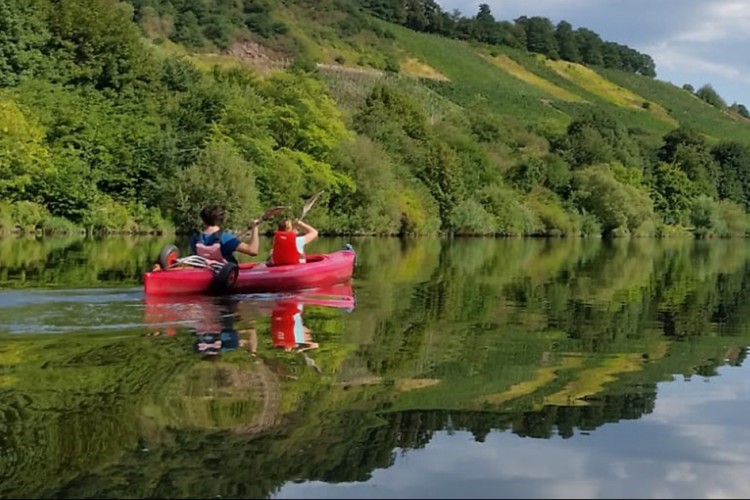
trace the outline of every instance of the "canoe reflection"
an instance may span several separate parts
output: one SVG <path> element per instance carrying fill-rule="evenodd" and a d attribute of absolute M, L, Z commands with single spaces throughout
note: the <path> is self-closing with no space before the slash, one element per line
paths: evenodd
<path fill-rule="evenodd" d="M 146 309 L 145 320 L 147 325 L 157 327 L 149 334 L 173 336 L 181 329 L 186 329 L 193 337 L 193 351 L 205 357 L 209 357 L 246 347 L 251 355 L 257 355 L 258 339 L 255 320 L 268 319 L 273 346 L 288 352 L 302 353 L 307 365 L 321 371 L 305 352 L 320 346 L 313 340 L 312 331 L 303 322 L 305 306 L 333 307 L 351 312 L 356 305 L 351 281 L 326 287 L 298 292 L 293 294 L 236 295 L 215 297 L 206 296 L 178 297 L 145 296 Z"/>

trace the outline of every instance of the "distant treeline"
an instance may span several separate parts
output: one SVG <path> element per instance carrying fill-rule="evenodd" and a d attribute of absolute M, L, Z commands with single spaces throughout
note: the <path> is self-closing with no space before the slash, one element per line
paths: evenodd
<path fill-rule="evenodd" d="M 488 4 L 480 4 L 478 12 L 474 17 L 464 17 L 457 10 L 447 14 L 434 0 L 360 0 L 367 9 L 382 19 L 405 26 L 416 31 L 433 33 L 452 38 L 476 41 L 496 45 L 505 45 L 544 55 L 554 60 L 561 59 L 572 62 L 622 70 L 652 77 L 656 77 L 656 67 L 652 58 L 624 45 L 604 40 L 595 32 L 586 28 L 573 29 L 572 24 L 563 20 L 555 26 L 547 17 L 519 17 L 513 22 L 496 20 Z"/>

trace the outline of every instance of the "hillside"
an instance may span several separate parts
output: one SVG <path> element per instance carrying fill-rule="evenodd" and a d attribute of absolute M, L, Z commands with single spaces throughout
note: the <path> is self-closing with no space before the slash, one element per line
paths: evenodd
<path fill-rule="evenodd" d="M 214 201 L 226 205 L 232 227 L 240 227 L 264 205 L 298 205 L 305 196 L 322 189 L 327 193 L 308 219 L 325 233 L 403 234 L 440 232 L 507 235 L 662 235 L 694 232 L 698 237 L 744 235 L 750 226 L 750 121 L 735 110 L 709 104 L 694 93 L 655 79 L 651 58 L 616 43 L 598 39 L 605 57 L 565 55 L 562 23 L 555 29 L 542 18 L 496 21 L 487 8 L 472 18 L 450 20 L 429 0 L 417 1 L 432 18 L 400 17 L 374 1 L 335 0 L 282 2 L 271 0 L 232 2 L 179 0 L 63 0 L 53 7 L 51 0 L 11 1 L 4 4 L 3 30 L 16 36 L 0 40 L 0 115 L 10 126 L 0 131 L 0 170 L 7 181 L 0 183 L 0 228 L 52 231 L 147 231 L 193 228 L 200 206 Z M 587 28 L 578 28 L 575 40 L 599 35 Z M 553 38 L 532 38 L 537 29 Z"/>

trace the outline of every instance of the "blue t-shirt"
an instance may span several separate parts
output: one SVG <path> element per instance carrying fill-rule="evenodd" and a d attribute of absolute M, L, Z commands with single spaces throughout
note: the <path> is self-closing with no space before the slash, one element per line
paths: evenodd
<path fill-rule="evenodd" d="M 225 352 L 238 349 L 239 345 L 239 334 L 236 330 L 230 329 L 224 329 L 218 333 L 196 333 L 196 339 L 193 346 L 195 352 L 200 352 L 204 354 L 217 354 L 220 352 Z M 217 347 L 213 344 L 217 341 L 221 341 L 221 346 Z M 201 350 L 200 344 L 210 344 L 202 349 Z"/>
<path fill-rule="evenodd" d="M 234 253 L 241 242 L 234 234 L 224 231 L 218 231 L 214 233 L 202 233 L 194 234 L 190 239 L 190 250 L 192 254 L 196 254 L 196 244 L 200 242 L 205 245 L 209 246 L 214 244 L 218 241 L 221 248 L 221 254 L 227 262 L 237 263 L 237 259 L 234 257 Z"/>

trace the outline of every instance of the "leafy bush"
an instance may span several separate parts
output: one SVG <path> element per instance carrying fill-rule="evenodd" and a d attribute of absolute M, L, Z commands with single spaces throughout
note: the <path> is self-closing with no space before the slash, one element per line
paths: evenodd
<path fill-rule="evenodd" d="M 0 201 L 0 232 L 11 231 L 15 229 L 15 225 L 13 217 L 13 207 L 9 202 Z"/>
<path fill-rule="evenodd" d="M 750 112 L 744 104 L 741 104 L 734 102 L 730 108 L 731 109 L 742 117 L 750 119 Z"/>
<path fill-rule="evenodd" d="M 78 226 L 69 220 L 63 217 L 49 215 L 42 220 L 40 224 L 40 229 L 47 234 L 80 234 L 85 233 L 85 229 Z"/>
<path fill-rule="evenodd" d="M 54 171 L 53 165 L 50 160 L 49 152 L 43 143 L 44 131 L 39 125 L 28 119 L 15 102 L 0 100 L 0 197 L 10 200 L 18 200 L 24 198 L 29 187 Z"/>
<path fill-rule="evenodd" d="M 581 218 L 580 227 L 581 235 L 585 237 L 600 237 L 602 234 L 602 227 L 596 216 L 589 214 L 584 214 Z"/>
<path fill-rule="evenodd" d="M 362 233 L 395 234 L 400 230 L 401 214 L 398 203 L 400 188 L 393 170 L 393 166 L 390 159 L 380 146 L 364 136 L 357 136 L 354 141 L 342 143 L 336 152 L 334 163 L 336 168 L 353 179 L 356 188 L 334 197 L 331 204 L 332 220 L 335 231 Z"/>
<path fill-rule="evenodd" d="M 140 203 L 129 203 L 128 208 L 137 227 L 137 231 L 143 233 L 172 233 L 175 229 L 173 224 L 165 219 L 159 209 L 155 207 L 147 207 Z"/>
<path fill-rule="evenodd" d="M 727 107 L 726 103 L 720 96 L 713 88 L 710 84 L 706 84 L 698 89 L 695 94 L 700 98 L 709 104 L 719 109 L 724 109 Z"/>
<path fill-rule="evenodd" d="M 746 237 L 750 228 L 750 218 L 739 204 L 727 200 L 723 200 L 718 203 L 719 221 L 719 235 L 726 237 Z"/>
<path fill-rule="evenodd" d="M 576 236 L 581 232 L 580 222 L 576 216 L 565 211 L 558 198 L 551 192 L 543 188 L 537 187 L 525 200 L 524 204 L 535 216 L 541 223 L 543 227 L 542 235 L 553 236 Z"/>
<path fill-rule="evenodd" d="M 483 143 L 488 143 L 499 142 L 501 135 L 501 128 L 496 117 L 486 112 L 471 113 L 470 122 L 471 132 L 478 142 Z"/>
<path fill-rule="evenodd" d="M 668 224 L 677 224 L 682 223 L 690 208 L 692 199 L 696 194 L 696 188 L 684 171 L 672 164 L 661 162 L 652 171 L 651 193 L 656 209 L 662 216 L 664 221 Z"/>
<path fill-rule="evenodd" d="M 200 154 L 194 164 L 177 174 L 176 178 L 170 188 L 165 209 L 169 210 L 179 229 L 190 230 L 200 226 L 199 213 L 203 207 L 210 204 L 218 204 L 224 208 L 226 215 L 225 226 L 230 227 L 238 227 L 246 225 L 259 211 L 258 196 L 252 166 L 242 158 L 231 142 L 225 139 L 217 139 L 210 142 Z M 281 184 L 291 182 L 296 176 L 279 178 Z"/>
<path fill-rule="evenodd" d="M 635 230 L 653 215 L 652 201 L 645 192 L 631 185 L 624 184 L 615 178 L 609 166 L 603 165 L 586 168 L 576 173 L 574 177 L 575 190 L 573 194 L 573 198 L 581 210 L 595 215 L 600 223 L 605 234 L 622 235 Z"/>
<path fill-rule="evenodd" d="M 693 226 L 696 237 L 702 238 L 710 236 L 717 228 L 719 223 L 719 211 L 717 202 L 708 196 L 700 195 L 693 201 L 690 213 L 690 221 Z"/>
<path fill-rule="evenodd" d="M 440 227 L 440 219 L 437 204 L 421 186 L 415 186 L 413 187 L 402 187 L 398 199 L 398 205 L 401 213 L 400 220 L 399 234 L 405 235 L 412 234 L 423 234 L 437 231 Z"/>
<path fill-rule="evenodd" d="M 476 235 L 494 234 L 496 223 L 493 216 L 487 212 L 481 204 L 474 200 L 469 199 L 464 201 L 454 208 L 449 217 L 448 226 L 451 230 L 457 234 Z"/>
<path fill-rule="evenodd" d="M 92 204 L 88 211 L 84 216 L 82 222 L 89 232 L 95 233 L 128 232 L 136 231 L 137 227 L 128 210 L 123 204 L 116 202 L 106 195 L 100 195 Z"/>
<path fill-rule="evenodd" d="M 46 208 L 36 203 L 28 201 L 20 201 L 13 204 L 12 209 L 12 218 L 16 226 L 17 226 L 26 231 L 33 231 L 42 225 L 41 224 L 48 215 Z"/>
<path fill-rule="evenodd" d="M 533 216 L 528 210 L 519 203 L 516 193 L 508 187 L 496 184 L 492 184 L 484 188 L 477 193 L 477 198 L 488 213 L 495 217 L 495 232 L 502 235 L 522 235 L 533 229 L 534 225 Z"/>

